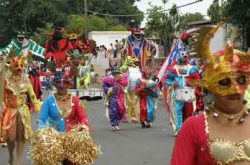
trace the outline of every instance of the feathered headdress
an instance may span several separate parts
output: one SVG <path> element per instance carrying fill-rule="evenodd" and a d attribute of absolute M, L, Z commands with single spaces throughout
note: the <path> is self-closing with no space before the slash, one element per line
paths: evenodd
<path fill-rule="evenodd" d="M 220 26 L 220 24 L 216 26 L 202 27 L 191 32 L 192 37 L 194 41 L 191 49 L 190 54 L 195 56 L 201 58 L 205 65 L 204 70 L 204 75 L 202 79 L 202 84 L 209 90 L 219 95 L 223 96 L 230 95 L 238 93 L 244 93 L 249 83 L 250 67 L 250 54 L 234 49 L 233 44 L 229 42 L 226 44 L 225 49 L 212 54 L 209 49 L 211 39 L 214 35 Z"/>

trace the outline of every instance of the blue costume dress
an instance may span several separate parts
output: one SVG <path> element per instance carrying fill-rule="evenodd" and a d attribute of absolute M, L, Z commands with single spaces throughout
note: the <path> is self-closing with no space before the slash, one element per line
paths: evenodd
<path fill-rule="evenodd" d="M 193 79 L 193 80 L 198 79 L 200 79 L 197 66 L 186 65 L 186 67 L 181 67 L 181 66 L 177 64 L 169 68 L 168 69 L 166 75 L 166 83 L 168 90 L 168 102 L 170 109 L 170 119 L 174 130 L 177 131 L 180 129 L 183 123 L 183 112 L 185 104 L 189 104 L 187 103 L 182 101 L 178 101 L 176 98 L 176 93 L 175 89 L 172 88 L 173 83 L 176 82 L 180 88 L 183 88 L 187 86 L 187 81 Z M 187 111 L 193 111 L 193 109 L 192 105 L 188 107 L 189 110 Z M 183 77 L 184 75 L 184 79 Z"/>
<path fill-rule="evenodd" d="M 48 96 L 43 102 L 43 104 L 40 111 L 38 123 L 38 128 L 44 128 L 49 127 L 47 126 L 53 127 L 60 132 L 64 132 L 68 131 L 75 125 L 79 124 L 83 124 L 89 126 L 88 124 L 87 117 L 84 111 L 83 107 L 80 103 L 79 99 L 77 97 L 73 96 L 72 97 L 72 102 L 71 109 L 63 112 L 60 111 L 57 105 L 56 100 L 54 96 Z"/>

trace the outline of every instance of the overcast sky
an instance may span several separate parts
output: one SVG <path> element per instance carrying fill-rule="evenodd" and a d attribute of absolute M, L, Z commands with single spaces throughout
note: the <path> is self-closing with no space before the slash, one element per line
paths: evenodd
<path fill-rule="evenodd" d="M 207 15 L 207 10 L 213 1 L 214 0 L 202 0 L 204 1 L 200 2 L 184 7 L 180 8 L 179 11 L 183 14 L 188 12 L 192 13 L 199 12 L 204 15 Z M 151 6 L 147 3 L 151 3 L 152 5 L 163 6 L 165 5 L 162 2 L 162 0 L 141 0 L 140 2 L 136 2 L 137 7 L 142 11 L 145 13 L 146 13 L 147 9 L 151 8 L 149 7 Z M 167 9 L 171 8 L 172 5 L 175 4 L 178 6 L 193 2 L 197 1 L 195 0 L 168 0 L 167 5 L 166 3 L 165 9 Z M 142 26 L 144 26 L 146 21 L 146 15 L 143 22 L 142 21 Z"/>

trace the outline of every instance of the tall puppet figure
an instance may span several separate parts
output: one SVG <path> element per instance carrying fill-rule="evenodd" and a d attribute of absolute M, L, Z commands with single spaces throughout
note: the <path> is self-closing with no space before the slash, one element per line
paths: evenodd
<path fill-rule="evenodd" d="M 24 59 L 22 55 L 18 55 L 18 57 L 12 57 L 8 71 L 5 75 L 4 100 L 3 98 L 4 108 L 2 114 L 1 127 L 0 132 L 0 136 L 2 140 L 7 142 L 8 146 L 9 154 L 9 164 L 13 165 L 14 161 L 14 157 L 13 153 L 16 143 L 17 145 L 17 159 L 16 161 L 18 165 L 22 162 L 24 147 L 24 142 L 30 140 L 32 132 L 31 125 L 31 121 L 29 109 L 26 102 L 26 94 L 28 94 L 34 107 L 34 109 L 37 113 L 39 111 L 41 104 L 36 98 L 31 84 L 28 76 L 23 73 L 24 67 Z"/>
<path fill-rule="evenodd" d="M 31 39 L 27 39 L 26 36 L 25 32 L 19 32 L 17 36 L 13 38 L 9 44 L 6 47 L 2 49 L 0 49 L 0 56 L 8 55 L 11 51 L 14 51 L 14 55 L 17 56 L 22 52 L 23 56 L 28 55 L 28 52 L 31 52 L 32 55 L 38 56 L 42 58 L 44 58 L 44 48 L 32 40 Z"/>
<path fill-rule="evenodd" d="M 137 24 L 133 21 L 131 21 L 130 26 L 127 30 L 131 31 L 131 35 L 127 38 L 127 41 L 125 45 L 126 46 L 124 54 L 131 56 L 134 58 L 138 58 L 140 60 L 141 64 L 141 68 L 144 68 L 147 64 L 149 60 L 153 58 L 156 52 L 155 46 L 147 40 L 145 38 L 142 32 L 144 29 L 145 28 L 140 28 L 138 24 Z"/>
<path fill-rule="evenodd" d="M 71 43 L 68 39 L 63 38 L 64 27 L 62 25 L 55 27 L 54 33 L 53 33 L 51 38 L 45 45 L 45 57 L 46 59 L 53 58 L 54 61 L 56 66 L 56 71 L 61 72 L 62 68 L 62 65 L 66 62 L 66 58 L 70 50 L 73 50 L 73 47 Z"/>
<path fill-rule="evenodd" d="M 153 76 L 151 71 L 149 67 L 145 67 L 145 68 L 143 71 L 143 77 L 139 80 L 137 81 L 136 92 L 139 97 L 140 107 L 140 121 L 143 129 L 144 128 L 150 128 L 152 123 L 154 120 L 154 110 L 155 110 L 157 106 L 155 98 L 157 97 L 156 88 L 156 83 L 152 80 Z"/>

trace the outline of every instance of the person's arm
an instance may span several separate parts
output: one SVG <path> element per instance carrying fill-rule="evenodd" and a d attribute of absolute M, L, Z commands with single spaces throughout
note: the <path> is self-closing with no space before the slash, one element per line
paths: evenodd
<path fill-rule="evenodd" d="M 195 127 L 195 123 L 196 118 L 189 118 L 183 125 L 178 134 L 176 138 L 172 154 L 170 165 L 195 165 L 196 153 L 196 149 L 197 147 L 195 142 L 197 137 L 195 135 Z"/>
<path fill-rule="evenodd" d="M 14 43 L 13 40 L 4 48 L 0 49 L 0 57 L 3 56 L 8 55 L 14 47 Z"/>
<path fill-rule="evenodd" d="M 27 85 L 29 97 L 30 97 L 31 101 L 34 106 L 35 113 L 36 111 L 38 113 L 40 110 L 42 103 L 38 100 L 37 99 L 35 94 L 31 83 L 29 82 Z"/>
<path fill-rule="evenodd" d="M 128 84 L 127 76 L 122 76 L 120 80 L 118 81 L 119 85 L 126 87 Z"/>

